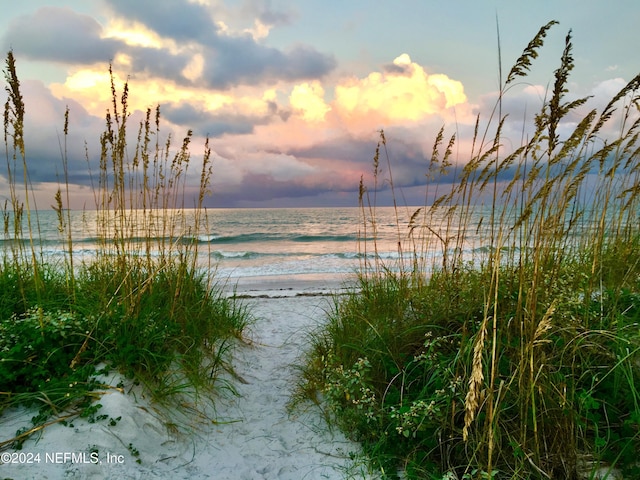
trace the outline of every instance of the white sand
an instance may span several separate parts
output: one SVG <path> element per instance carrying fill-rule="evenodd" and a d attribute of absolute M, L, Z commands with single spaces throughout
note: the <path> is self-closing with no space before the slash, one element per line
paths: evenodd
<path fill-rule="evenodd" d="M 322 321 L 330 298 L 319 296 L 290 296 L 279 298 L 253 298 L 245 300 L 257 320 L 249 335 L 253 345 L 236 347 L 233 353 L 235 371 L 248 383 L 232 382 L 240 396 L 233 396 L 228 392 L 213 402 L 203 398 L 193 411 L 173 416 L 182 433 L 167 426 L 167 416 L 160 413 L 147 399 L 139 387 L 127 388 L 127 395 L 115 389 L 108 390 L 99 401 L 102 405 L 97 414 L 121 419 L 111 426 L 108 419 L 91 423 L 78 417 L 72 421 L 73 427 L 55 423 L 28 439 L 20 451 L 3 448 L 3 455 L 11 454 L 19 461 L 31 464 L 0 464 L 0 477 L 18 480 L 41 479 L 201 479 L 321 479 L 365 478 L 365 468 L 349 458 L 358 452 L 358 445 L 345 439 L 340 432 L 330 431 L 317 407 L 299 410 L 290 415 L 286 408 L 295 382 L 293 366 L 299 359 L 309 327 Z M 19 427 L 30 427 L 31 412 L 22 410 L 6 412 L 0 419 L 0 442 L 12 438 Z M 108 380 L 115 386 L 120 379 L 115 377 Z M 139 451 L 138 464 L 132 452 Z M 89 456 L 93 450 L 98 457 Z"/>

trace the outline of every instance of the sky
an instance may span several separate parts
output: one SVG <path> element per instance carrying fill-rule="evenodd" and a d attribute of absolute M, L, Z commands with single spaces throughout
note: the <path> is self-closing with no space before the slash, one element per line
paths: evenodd
<path fill-rule="evenodd" d="M 436 134 L 443 125 L 448 136 L 456 132 L 461 146 L 453 161 L 465 164 L 464 146 L 469 140 L 477 115 L 488 120 L 500 86 L 500 62 L 504 76 L 539 29 L 553 19 L 560 23 L 551 29 L 528 77 L 510 91 L 504 105 L 518 121 L 505 130 L 505 145 L 520 142 L 523 120 L 540 108 L 558 66 L 567 33 L 571 30 L 575 65 L 570 78 L 571 96 L 592 96 L 591 105 L 603 104 L 639 72 L 640 4 L 635 0 L 539 0 L 532 2 L 505 0 L 405 0 L 389 1 L 367 0 L 83 0 L 51 1 L 25 0 L 4 5 L 0 23 L 1 52 L 13 51 L 26 107 L 25 136 L 29 173 L 40 209 L 49 207 L 62 176 L 61 143 L 65 108 L 69 108 L 69 133 L 66 144 L 72 208 L 90 208 L 93 197 L 89 167 L 100 155 L 99 140 L 111 102 L 109 64 L 119 89 L 128 80 L 132 133 L 146 110 L 161 105 L 161 135 L 171 134 L 177 147 L 188 130 L 193 130 L 190 173 L 197 184 L 205 137 L 209 138 L 213 162 L 212 195 L 205 203 L 214 207 L 357 206 L 360 177 L 371 182 L 372 162 L 380 130 L 384 130 L 395 189 L 409 205 L 422 203 L 426 169 Z M 5 171 L 0 168 L 0 200 L 9 196 Z"/>

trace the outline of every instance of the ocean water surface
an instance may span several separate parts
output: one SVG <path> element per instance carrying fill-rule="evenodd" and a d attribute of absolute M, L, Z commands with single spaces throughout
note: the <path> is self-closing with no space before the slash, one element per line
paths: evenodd
<path fill-rule="evenodd" d="M 417 253 L 428 265 L 444 255 L 438 248 L 430 248 L 426 251 L 412 252 L 408 225 L 410 214 L 416 209 L 406 208 L 397 211 L 391 207 L 377 207 L 375 213 L 375 226 L 370 220 L 364 221 L 362 209 L 356 208 L 317 208 L 210 209 L 201 220 L 199 232 L 193 232 L 193 211 L 160 213 L 155 220 L 158 234 L 150 234 L 148 225 L 139 231 L 131 220 L 127 221 L 128 248 L 139 248 L 140 254 L 147 253 L 145 245 L 153 244 L 151 255 L 160 255 L 159 251 L 177 241 L 197 242 L 199 267 L 216 269 L 217 278 L 230 285 L 260 289 L 269 285 L 297 289 L 300 285 L 335 286 L 350 279 L 369 262 L 382 263 L 392 269 L 396 268 L 400 259 Z M 99 226 L 97 212 L 72 210 L 69 214 L 74 262 L 89 261 L 104 244 L 104 222 Z M 66 233 L 61 233 L 55 211 L 39 211 L 32 219 L 33 240 L 44 259 L 63 262 L 67 254 Z M 6 249 L 14 239 L 6 232 L 0 241 Z M 167 238 L 167 219 L 178 224 Z M 478 246 L 469 245 L 470 252 Z"/>

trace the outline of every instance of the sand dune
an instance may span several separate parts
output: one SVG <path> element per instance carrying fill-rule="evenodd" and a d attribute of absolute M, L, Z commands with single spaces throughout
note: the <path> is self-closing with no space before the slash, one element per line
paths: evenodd
<path fill-rule="evenodd" d="M 291 414 L 287 410 L 295 374 L 293 366 L 301 353 L 309 326 L 322 320 L 329 298 L 321 296 L 296 296 L 288 290 L 289 296 L 278 298 L 250 298 L 245 300 L 257 319 L 249 334 L 250 344 L 236 346 L 233 353 L 235 371 L 242 380 L 233 381 L 237 396 L 225 389 L 214 402 L 202 397 L 197 404 L 184 404 L 182 410 L 160 411 L 145 395 L 142 389 L 125 383 L 123 388 L 106 389 L 99 402 L 102 406 L 95 414 L 105 416 L 92 423 L 86 418 L 71 419 L 67 425 L 56 423 L 31 436 L 20 450 L 4 449 L 2 453 L 11 455 L 19 464 L 0 464 L 0 477 L 17 479 L 101 479 L 112 478 L 135 479 L 282 479 L 324 479 L 365 478 L 364 468 L 352 459 L 358 457 L 358 445 L 349 441 L 339 432 L 328 428 L 318 408 L 301 409 Z M 0 427 L 0 441 L 12 438 L 20 427 L 29 427 L 33 411 L 21 409 L 4 413 Z M 114 376 L 103 379 L 115 387 L 123 379 Z"/>

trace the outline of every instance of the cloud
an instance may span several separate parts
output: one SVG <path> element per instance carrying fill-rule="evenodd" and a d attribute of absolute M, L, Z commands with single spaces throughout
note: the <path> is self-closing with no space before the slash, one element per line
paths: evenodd
<path fill-rule="evenodd" d="M 324 120 L 326 113 L 332 108 L 324 102 L 324 89 L 318 81 L 307 82 L 294 86 L 289 97 L 290 104 L 293 109 L 299 111 L 304 120 L 312 122 L 316 122 Z"/>
<path fill-rule="evenodd" d="M 217 137 L 226 134 L 242 135 L 252 133 L 256 124 L 268 122 L 268 118 L 255 116 L 246 116 L 226 111 L 219 113 L 212 112 L 200 109 L 189 103 L 183 103 L 179 104 L 171 104 L 162 108 L 164 118 L 177 125 L 192 129 L 195 134 L 201 136 Z"/>
<path fill-rule="evenodd" d="M 175 82 L 176 84 L 185 86 L 191 83 L 190 79 L 185 74 L 186 71 L 190 78 L 192 74 L 188 72 L 192 59 L 187 53 L 172 54 L 164 50 L 160 50 L 155 48 L 139 47 L 132 47 L 128 49 L 129 64 L 129 68 L 134 75 L 150 78 L 157 77 Z"/>
<path fill-rule="evenodd" d="M 289 150 L 289 153 L 299 158 L 306 158 L 311 164 L 322 167 L 322 171 L 334 176 L 342 189 L 356 188 L 362 175 L 367 183 L 373 183 L 373 162 L 376 146 L 376 136 L 366 137 L 359 138 L 344 136 L 307 147 Z M 424 184 L 426 172 L 431 151 L 426 149 L 423 140 L 423 136 L 416 135 L 415 131 L 401 127 L 392 127 L 385 133 L 388 142 L 387 149 L 380 152 L 379 167 L 380 176 L 379 181 L 381 186 L 388 177 L 389 173 L 386 158 L 387 153 L 392 164 L 394 184 L 399 187 Z"/>
<path fill-rule="evenodd" d="M 32 14 L 19 17 L 12 20 L 2 41 L 6 51 L 11 47 L 19 57 L 79 65 L 106 64 L 113 61 L 117 66 L 127 68 L 130 74 L 166 79 L 184 87 L 228 89 L 238 85 L 257 85 L 281 81 L 312 80 L 322 78 L 335 68 L 337 62 L 333 56 L 324 54 L 307 45 L 295 45 L 288 49 L 278 49 L 258 42 L 268 34 L 271 25 L 287 23 L 289 17 L 263 5 L 259 12 L 260 18 L 254 18 L 254 29 L 236 31 L 223 30 L 213 16 L 217 10 L 205 5 L 184 0 L 151 1 L 107 0 L 115 15 L 105 28 L 91 16 L 79 14 L 66 7 L 43 7 Z"/>
<path fill-rule="evenodd" d="M 163 122 L 169 122 L 171 127 L 183 131 L 190 129 L 198 136 L 219 137 L 225 135 L 245 135 L 254 132 L 256 126 L 285 122 L 290 116 L 289 106 L 281 106 L 278 102 L 278 94 L 276 89 L 256 87 L 239 87 L 222 92 L 204 88 L 185 88 L 165 80 L 144 75 L 137 75 L 128 80 L 129 90 L 128 103 L 129 111 L 139 110 L 143 112 L 160 104 Z M 82 103 L 88 111 L 97 117 L 102 117 L 107 109 L 112 108 L 109 72 L 102 69 L 82 69 L 69 76 L 63 84 L 51 84 L 51 91 L 58 98 L 73 97 Z M 114 70 L 114 81 L 117 93 L 121 92 L 126 79 L 120 77 Z"/>
<path fill-rule="evenodd" d="M 501 114 L 506 117 L 501 134 L 501 141 L 506 151 L 511 151 L 518 147 L 522 142 L 532 138 L 536 129 L 535 115 L 539 115 L 549 102 L 552 95 L 551 86 L 533 84 L 523 85 L 511 89 L 501 98 Z M 556 131 L 561 141 L 567 139 L 574 131 L 579 122 L 593 109 L 600 114 L 612 98 L 616 96 L 628 83 L 620 77 L 609 79 L 596 83 L 586 92 L 579 94 L 573 89 L 563 95 L 562 103 L 567 103 L 586 97 L 586 102 L 578 108 L 573 109 L 560 119 Z M 495 110 L 499 97 L 499 92 L 493 92 L 481 97 L 479 103 L 475 108 L 475 113 L 480 115 L 480 129 L 484 129 L 494 113 L 493 122 L 489 132 L 489 138 L 493 139 L 497 122 Z M 608 121 L 600 131 L 598 136 L 612 141 L 619 132 L 621 109 L 621 104 L 617 104 L 618 114 L 614 114 L 612 119 Z"/>
<path fill-rule="evenodd" d="M 319 140 L 311 145 L 291 148 L 289 152 L 297 157 L 311 159 L 326 159 L 335 162 L 351 162 L 363 164 L 371 163 L 375 149 L 375 138 L 357 138 L 342 134 L 344 135 L 326 140 Z"/>
<path fill-rule="evenodd" d="M 253 0 L 248 3 L 248 8 L 250 12 L 255 12 L 259 20 L 266 25 L 277 26 L 289 25 L 294 20 L 295 14 L 290 10 L 286 11 L 282 9 L 277 9 L 273 7 L 270 0 Z"/>
<path fill-rule="evenodd" d="M 626 86 L 627 82 L 623 79 L 619 77 L 609 79 L 598 83 L 592 88 L 591 93 L 602 108 Z"/>
<path fill-rule="evenodd" d="M 77 64 L 93 64 L 99 62 L 109 62 L 123 46 L 122 42 L 115 39 L 102 39 L 103 27 L 94 19 L 86 15 L 79 14 L 66 7 L 42 7 L 32 14 L 18 17 L 11 21 L 3 38 L 2 42 L 5 50 L 12 49 L 17 55 L 32 59 Z"/>
<path fill-rule="evenodd" d="M 26 80 L 21 82 L 21 92 L 23 96 L 26 110 L 24 124 L 26 162 L 29 172 L 30 181 L 35 185 L 64 181 L 63 157 L 67 158 L 68 180 L 72 185 L 90 185 L 90 177 L 85 148 L 98 152 L 97 134 L 103 130 L 104 122 L 92 116 L 77 102 L 71 99 L 58 99 L 53 97 L 48 89 L 40 81 Z M 69 132 L 66 138 L 63 134 L 65 110 L 69 107 Z M 21 158 L 15 167 L 20 171 L 15 173 L 19 179 L 22 175 Z"/>
<path fill-rule="evenodd" d="M 208 203 L 217 206 L 240 206 L 258 203 L 264 206 L 266 202 L 284 198 L 293 199 L 303 197 L 314 196 L 327 190 L 326 182 L 320 181 L 310 182 L 309 179 L 317 179 L 318 175 L 323 176 L 325 172 L 307 162 L 299 160 L 295 156 L 280 152 L 270 152 L 262 150 L 244 149 L 235 145 L 234 148 L 225 149 L 224 156 L 218 150 L 214 156 L 213 165 L 214 170 L 213 185 L 214 196 Z"/>
<path fill-rule="evenodd" d="M 323 77 L 335 68 L 336 62 L 334 58 L 320 53 L 310 47 L 304 46 L 296 46 L 286 52 L 256 43 L 252 37 L 247 36 L 241 37 L 221 36 L 214 47 L 206 48 L 204 52 L 204 66 L 202 75 L 201 84 L 208 87 L 218 89 L 226 89 L 238 84 L 249 85 L 257 85 L 282 81 L 290 81 L 316 79 Z"/>
<path fill-rule="evenodd" d="M 178 51 L 177 43 L 170 39 L 165 39 L 152 30 L 148 28 L 143 24 L 137 21 L 124 18 L 115 17 L 111 17 L 106 25 L 103 38 L 112 38 L 120 40 L 126 45 L 161 49 L 163 48 L 174 53 Z"/>
<path fill-rule="evenodd" d="M 427 74 L 423 67 L 413 62 L 407 54 L 402 54 L 394 60 L 392 64 L 385 67 L 383 72 L 374 72 L 362 79 L 353 78 L 340 82 L 335 88 L 334 109 L 348 122 L 362 122 L 368 125 L 402 123 L 422 120 L 432 115 L 441 114 L 447 109 L 467 102 L 462 83 L 441 74 Z"/>
<path fill-rule="evenodd" d="M 201 4 L 180 0 L 168 0 L 159 3 L 151 0 L 141 0 L 134 2 L 127 0 L 108 0 L 118 15 L 140 24 L 163 38 L 173 40 L 181 46 L 180 53 L 160 51 L 148 48 L 138 48 L 129 53 L 133 56 L 132 67 L 142 71 L 161 76 L 186 85 L 190 84 L 217 89 L 227 89 L 239 84 L 254 85 L 281 80 L 288 81 L 316 79 L 324 76 L 335 68 L 336 62 L 333 56 L 325 55 L 308 46 L 297 45 L 286 51 L 264 45 L 256 40 L 267 36 L 269 25 L 266 21 L 281 23 L 287 21 L 288 16 L 265 8 L 254 22 L 255 29 L 232 31 L 224 22 L 213 19 L 214 10 Z M 192 69 L 185 76 L 185 70 L 192 60 L 194 47 L 199 55 L 197 76 Z M 183 55 L 185 50 L 191 50 L 188 56 Z"/>
<path fill-rule="evenodd" d="M 314 196 L 328 203 L 334 194 L 344 204 L 356 204 L 360 176 L 370 179 L 378 128 L 384 127 L 391 142 L 389 151 L 394 168 L 394 184 L 400 188 L 412 188 L 425 182 L 424 173 L 431 147 L 428 131 L 437 131 L 444 119 L 452 118 L 451 110 L 469 108 L 462 84 L 444 75 L 429 73 L 405 54 L 398 56 L 393 62 L 359 78 L 327 74 L 335 70 L 336 59 L 301 44 L 285 49 L 270 47 L 265 40 L 271 24 L 290 22 L 289 14 L 261 16 L 257 11 L 271 11 L 269 1 L 246 2 L 254 17 L 253 29 L 243 25 L 225 26 L 229 16 L 219 15 L 219 5 L 172 0 L 155 10 L 151 3 L 110 0 L 109 4 L 119 14 L 103 28 L 96 22 L 86 36 L 116 44 L 113 67 L 117 92 L 129 76 L 130 147 L 134 148 L 136 130 L 145 110 L 160 103 L 162 119 L 160 144 L 167 135 L 180 139 L 189 128 L 195 132 L 190 149 L 196 173 L 204 136 L 215 137 L 212 143 L 214 203 L 230 206 L 258 202 L 275 202 L 277 198 L 296 203 L 298 198 L 311 203 Z M 54 178 L 59 160 L 58 140 L 53 117 L 62 123 L 65 102 L 74 97 L 81 106 L 73 122 L 74 144 L 83 149 L 85 139 L 92 159 L 100 152 L 97 140 L 104 127 L 104 112 L 113 108 L 107 65 L 75 65 L 64 82 L 50 85 L 51 96 L 41 84 L 41 92 L 30 91 L 31 101 L 43 104 L 42 124 L 34 125 L 39 134 L 31 138 L 35 183 Z M 84 151 L 70 153 L 75 183 L 88 186 L 89 180 Z M 199 17 L 191 31 L 181 22 L 169 21 L 184 6 L 184 18 Z M 78 121 L 86 126 L 78 129 Z"/>
<path fill-rule="evenodd" d="M 397 57 L 391 64 L 387 64 L 382 67 L 384 71 L 390 74 L 411 75 L 412 63 L 409 55 L 405 53 Z"/>
<path fill-rule="evenodd" d="M 388 139 L 390 160 L 394 166 L 394 184 L 399 188 L 413 188 L 427 183 L 425 175 L 435 136 L 445 119 L 453 119 L 452 106 L 466 113 L 471 111 L 461 84 L 443 75 L 427 74 L 422 67 L 412 62 L 408 55 L 401 55 L 391 64 L 360 79 L 348 78 L 337 79 L 336 86 L 320 80 L 293 83 L 288 86 L 282 84 L 267 97 L 272 100 L 283 99 L 281 94 L 286 93 L 291 116 L 271 117 L 270 121 L 256 124 L 252 134 L 244 137 L 242 150 L 237 150 L 238 138 L 231 135 L 216 143 L 216 152 L 228 160 L 227 166 L 243 172 L 240 189 L 247 192 L 255 188 L 272 195 L 290 198 L 302 198 L 304 192 L 308 195 L 312 192 L 326 199 L 329 191 L 356 200 L 360 177 L 364 175 L 366 182 L 372 183 L 372 164 L 379 128 L 384 127 Z M 346 85 L 355 90 L 359 101 L 347 108 L 338 90 Z M 381 161 L 380 188 L 389 188 L 384 179 L 388 177 L 386 161 Z M 292 178 L 273 175 L 288 169 L 296 173 Z M 407 96 L 401 108 L 394 110 L 391 106 L 398 102 L 397 97 Z M 227 199 L 236 198 L 230 188 Z M 259 187 L 258 182 L 263 182 L 265 187 Z M 278 111 L 282 112 L 284 108 L 277 106 Z"/>
<path fill-rule="evenodd" d="M 236 206 L 249 205 L 264 205 L 265 203 L 274 199 L 293 199 L 317 194 L 324 191 L 324 188 L 312 189 L 302 183 L 296 182 L 292 182 L 274 181 L 270 175 L 260 174 L 256 174 L 251 172 L 245 176 L 241 187 L 227 192 L 222 191 L 214 186 L 214 191 L 221 192 L 221 197 L 212 199 L 214 205 Z"/>
<path fill-rule="evenodd" d="M 271 4 L 270 0 L 253 0 L 245 2 L 244 6 L 241 10 L 244 17 L 255 17 L 253 28 L 245 28 L 243 31 L 250 34 L 256 41 L 267 37 L 274 26 L 283 26 L 292 23 L 294 16 L 291 11 L 287 11 L 273 8 Z"/>
<path fill-rule="evenodd" d="M 278 182 L 289 182 L 306 178 L 317 173 L 318 169 L 311 165 L 301 161 L 294 156 L 283 153 L 253 152 L 243 157 L 247 175 L 266 175 L 272 180 Z"/>
<path fill-rule="evenodd" d="M 210 13 L 204 5 L 183 0 L 164 0 L 160 2 L 153 0 L 107 0 L 108 4 L 112 7 L 117 15 L 127 19 L 136 21 L 148 27 L 162 37 L 166 37 L 183 42 L 192 42 L 196 41 L 207 44 L 215 41 L 217 28 Z"/>

